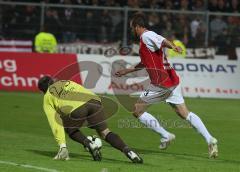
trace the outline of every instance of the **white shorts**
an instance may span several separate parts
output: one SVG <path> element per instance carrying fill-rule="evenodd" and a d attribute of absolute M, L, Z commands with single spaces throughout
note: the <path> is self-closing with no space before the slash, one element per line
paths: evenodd
<path fill-rule="evenodd" d="M 148 88 L 140 95 L 140 99 L 149 104 L 157 103 L 161 101 L 164 101 L 168 103 L 176 104 L 180 104 L 184 103 L 184 100 L 182 95 L 180 83 L 179 85 L 175 87 L 167 88 L 159 86 L 157 86 L 150 84 Z"/>

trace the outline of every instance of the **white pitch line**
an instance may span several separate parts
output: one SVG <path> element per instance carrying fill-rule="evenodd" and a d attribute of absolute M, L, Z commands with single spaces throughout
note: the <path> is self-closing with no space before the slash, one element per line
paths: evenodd
<path fill-rule="evenodd" d="M 1 161 L 0 159 L 0 164 L 5 164 L 15 166 L 23 167 L 24 168 L 28 168 L 35 169 L 48 172 L 60 172 L 58 170 L 45 168 L 37 166 L 34 166 L 26 164 L 19 164 L 14 162 L 8 161 Z"/>

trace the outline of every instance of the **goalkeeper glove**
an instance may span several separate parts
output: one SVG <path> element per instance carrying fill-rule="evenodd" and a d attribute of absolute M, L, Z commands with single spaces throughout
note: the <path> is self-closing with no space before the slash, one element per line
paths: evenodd
<path fill-rule="evenodd" d="M 70 158 L 69 159 L 69 154 L 67 148 L 65 147 L 61 147 L 59 150 L 59 151 L 55 157 L 54 156 L 54 160 L 69 160 Z"/>

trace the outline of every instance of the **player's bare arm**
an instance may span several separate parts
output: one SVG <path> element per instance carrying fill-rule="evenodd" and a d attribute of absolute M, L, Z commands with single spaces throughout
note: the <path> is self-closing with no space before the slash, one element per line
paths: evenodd
<path fill-rule="evenodd" d="M 139 63 L 135 66 L 130 68 L 120 70 L 115 73 L 115 77 L 116 76 L 120 77 L 129 73 L 130 73 L 140 70 L 144 68 L 143 64 L 141 62 Z"/>
<path fill-rule="evenodd" d="M 163 46 L 169 48 L 169 49 L 173 49 L 174 51 L 180 53 L 181 55 L 183 51 L 181 47 L 177 46 L 173 43 L 170 41 L 166 39 L 165 38 L 162 44 Z"/>

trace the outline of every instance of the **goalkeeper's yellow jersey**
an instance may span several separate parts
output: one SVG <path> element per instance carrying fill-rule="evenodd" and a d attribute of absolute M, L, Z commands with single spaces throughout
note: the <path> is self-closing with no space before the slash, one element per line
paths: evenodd
<path fill-rule="evenodd" d="M 100 101 L 101 101 L 100 97 L 95 94 L 91 91 L 76 83 L 72 81 L 68 80 L 60 80 L 49 86 L 48 90 L 47 91 L 44 96 L 43 105 L 44 110 L 51 128 L 54 136 L 56 140 L 59 145 L 64 144 L 66 144 L 65 138 L 65 134 L 63 125 L 62 120 L 60 116 L 63 115 L 67 115 L 71 114 L 72 111 L 79 107 L 83 105 L 90 100 L 93 99 Z"/>

